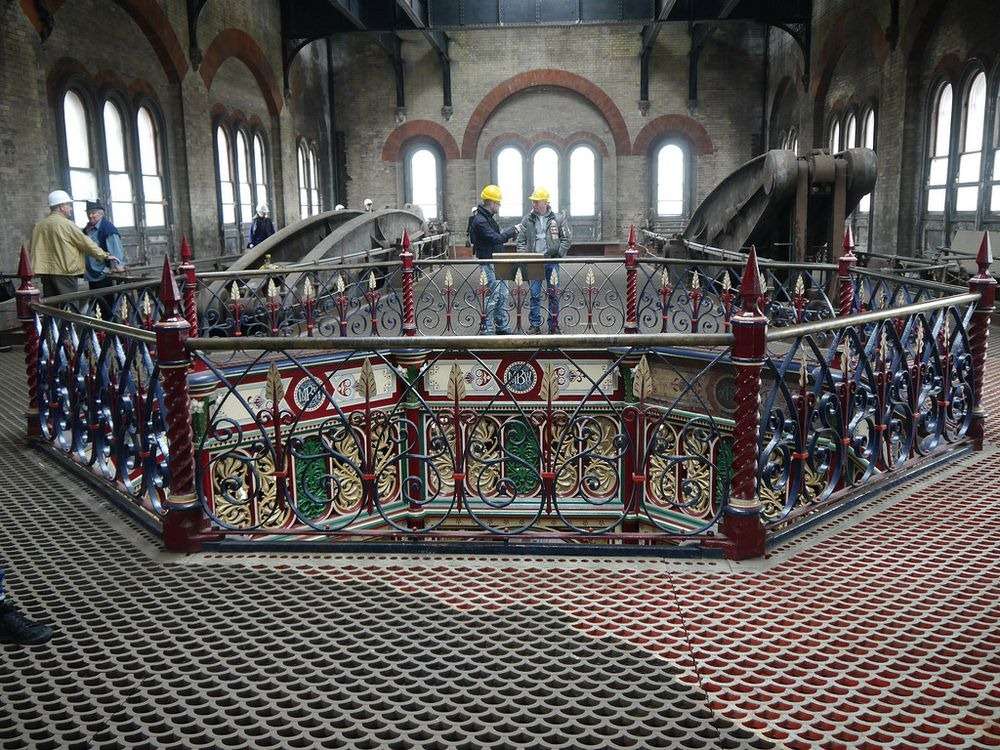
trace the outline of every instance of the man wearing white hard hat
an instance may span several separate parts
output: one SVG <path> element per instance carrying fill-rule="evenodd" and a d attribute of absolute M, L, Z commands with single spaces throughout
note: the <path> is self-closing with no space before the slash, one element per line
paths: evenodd
<path fill-rule="evenodd" d="M 32 269 L 41 282 L 43 297 L 49 297 L 72 293 L 78 291 L 78 283 L 84 273 L 84 255 L 88 255 L 101 262 L 117 267 L 121 262 L 102 249 L 81 230 L 71 219 L 73 212 L 73 198 L 63 190 L 57 190 L 49 194 L 48 201 L 50 212 L 48 216 L 37 223 L 33 228 L 30 251 Z"/>
<path fill-rule="evenodd" d="M 252 222 L 249 233 L 247 248 L 252 248 L 276 233 L 273 222 L 269 217 L 269 211 L 266 204 L 262 203 L 258 206 L 257 213 Z"/>

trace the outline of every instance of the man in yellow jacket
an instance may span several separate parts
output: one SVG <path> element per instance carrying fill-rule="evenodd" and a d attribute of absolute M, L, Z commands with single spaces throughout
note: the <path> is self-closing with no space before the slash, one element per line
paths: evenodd
<path fill-rule="evenodd" d="M 93 242 L 71 219 L 73 208 L 72 198 L 65 191 L 57 190 L 49 194 L 50 214 L 35 225 L 32 234 L 30 253 L 33 273 L 41 280 L 43 298 L 72 293 L 78 291 L 78 281 L 84 274 L 84 253 L 100 261 L 118 266 L 118 261 Z"/>

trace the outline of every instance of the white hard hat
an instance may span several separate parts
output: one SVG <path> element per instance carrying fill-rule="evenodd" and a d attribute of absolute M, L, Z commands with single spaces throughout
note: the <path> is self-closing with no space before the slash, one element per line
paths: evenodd
<path fill-rule="evenodd" d="M 68 203 L 72 203 L 73 199 L 65 190 L 57 190 L 50 193 L 48 197 L 48 205 L 50 208 Z"/>
<path fill-rule="evenodd" d="M 363 202 L 363 204 L 366 210 L 371 210 L 373 206 L 373 201 L 369 198 L 365 198 Z"/>
<path fill-rule="evenodd" d="M 334 210 L 340 211 L 345 209 L 345 206 L 342 204 L 337 204 Z"/>
<path fill-rule="evenodd" d="M 257 211 L 262 214 L 266 214 L 270 211 L 268 211 L 268 207 L 266 203 L 261 203 L 258 207 Z"/>

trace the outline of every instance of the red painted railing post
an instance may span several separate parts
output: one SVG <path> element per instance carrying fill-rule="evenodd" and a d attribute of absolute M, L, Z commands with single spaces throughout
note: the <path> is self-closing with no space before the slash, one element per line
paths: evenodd
<path fill-rule="evenodd" d="M 857 261 L 854 251 L 854 243 L 852 229 L 848 226 L 844 234 L 843 247 L 844 252 L 838 263 L 838 278 L 839 306 L 838 315 L 845 318 L 851 314 L 853 305 L 854 293 L 853 271 Z"/>
<path fill-rule="evenodd" d="M 635 225 L 631 225 L 628 236 L 627 247 L 625 254 L 626 282 L 626 310 L 624 332 L 628 334 L 634 334 L 638 332 L 637 317 L 637 307 L 638 303 L 637 290 L 637 268 L 638 254 Z"/>
<path fill-rule="evenodd" d="M 164 310 L 163 316 L 154 326 L 156 338 L 156 354 L 165 400 L 170 495 L 162 521 L 162 532 L 165 545 L 170 551 L 189 552 L 200 550 L 201 542 L 196 537 L 206 530 L 206 518 L 196 498 L 192 415 L 188 381 L 191 362 L 186 346 L 191 326 L 185 318 L 178 314 L 178 306 L 182 301 L 168 258 L 164 258 L 160 295 Z"/>
<path fill-rule="evenodd" d="M 17 314 L 25 336 L 25 368 L 28 390 L 28 401 L 26 413 L 27 437 L 30 439 L 41 435 L 38 405 L 38 360 L 40 341 L 37 320 L 31 305 L 40 299 L 40 292 L 33 284 L 33 274 L 27 250 L 22 245 L 18 272 L 21 284 L 16 293 Z"/>
<path fill-rule="evenodd" d="M 403 336 L 415 336 L 417 332 L 415 317 L 414 288 L 414 255 L 411 251 L 411 242 L 407 231 L 404 227 L 401 243 L 400 259 L 402 264 L 403 326 Z"/>
<path fill-rule="evenodd" d="M 731 324 L 734 337 L 732 360 L 735 370 L 736 399 L 732 490 L 720 529 L 732 542 L 726 556 L 738 560 L 763 556 L 765 537 L 761 516 L 761 508 L 756 489 L 757 474 L 761 371 L 765 355 L 767 320 L 758 308 L 758 301 L 761 297 L 760 273 L 755 249 L 751 247 L 741 283 L 742 311 L 732 317 Z"/>
<path fill-rule="evenodd" d="M 177 269 L 184 275 L 185 283 L 183 295 L 184 315 L 190 327 L 189 337 L 198 338 L 197 283 L 196 268 L 193 262 L 193 253 L 190 245 L 185 235 L 182 239 L 180 250 L 181 263 Z"/>
<path fill-rule="evenodd" d="M 982 401 L 984 369 L 988 346 L 990 321 L 996 298 L 997 283 L 990 272 L 992 257 L 990 241 L 988 232 L 984 231 L 977 258 L 978 273 L 968 281 L 970 292 L 982 295 L 971 318 L 969 332 L 970 350 L 972 361 L 974 411 L 968 432 L 975 450 L 982 450 L 984 431 L 985 412 Z"/>

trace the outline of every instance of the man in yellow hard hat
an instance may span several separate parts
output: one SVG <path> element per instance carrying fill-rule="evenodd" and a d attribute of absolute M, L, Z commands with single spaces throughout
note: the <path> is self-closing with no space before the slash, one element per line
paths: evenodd
<path fill-rule="evenodd" d="M 500 189 L 497 185 L 490 184 L 485 186 L 481 192 L 479 204 L 470 216 L 469 225 L 469 237 L 475 256 L 482 260 L 491 260 L 495 252 L 499 252 L 503 245 L 520 231 L 522 225 L 517 225 L 501 231 L 495 217 L 499 209 L 502 197 Z M 507 334 L 511 332 L 507 303 L 508 291 L 506 282 L 496 279 L 493 263 L 485 263 L 480 267 L 486 278 L 489 289 L 486 304 L 486 319 L 480 333 L 485 334 Z"/>
<path fill-rule="evenodd" d="M 557 214 L 551 208 L 549 190 L 536 186 L 529 199 L 532 203 L 532 209 L 522 221 L 517 243 L 518 252 L 539 254 L 547 258 L 557 259 L 566 256 L 571 243 L 571 230 L 565 215 Z M 542 280 L 533 278 L 530 282 L 529 334 L 537 334 L 541 332 L 541 312 Z M 558 333 L 558 307 L 550 304 L 548 327 L 549 333 Z M 558 267 L 557 262 L 545 263 L 544 273 L 547 287 Z"/>

